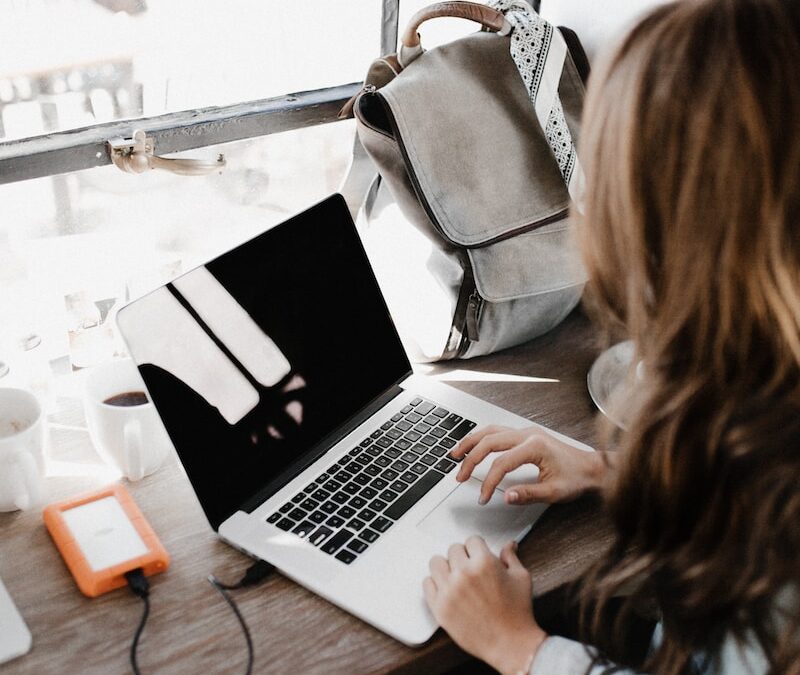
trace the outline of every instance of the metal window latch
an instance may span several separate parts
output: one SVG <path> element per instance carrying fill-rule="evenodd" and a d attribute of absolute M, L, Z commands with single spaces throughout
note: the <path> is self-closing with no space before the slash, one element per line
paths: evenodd
<path fill-rule="evenodd" d="M 227 164 L 223 154 L 219 154 L 216 160 L 165 158 L 154 155 L 154 146 L 153 139 L 147 136 L 143 130 L 135 130 L 131 139 L 116 138 L 110 139 L 107 143 L 109 153 L 114 165 L 124 172 L 139 174 L 154 169 L 161 169 L 172 173 L 189 176 L 206 175 L 222 169 Z"/>

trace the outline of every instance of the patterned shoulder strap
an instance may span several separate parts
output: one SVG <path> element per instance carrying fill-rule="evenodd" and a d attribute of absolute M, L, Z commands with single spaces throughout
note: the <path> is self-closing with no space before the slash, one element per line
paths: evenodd
<path fill-rule="evenodd" d="M 577 151 L 566 121 L 558 92 L 558 88 L 567 53 L 567 45 L 561 33 L 536 13 L 525 0 L 492 0 L 487 4 L 503 13 L 513 29 L 510 39 L 510 52 L 528 92 L 538 120 L 557 162 L 571 197 L 577 208 L 581 208 L 584 185 L 583 172 L 578 159 Z"/>

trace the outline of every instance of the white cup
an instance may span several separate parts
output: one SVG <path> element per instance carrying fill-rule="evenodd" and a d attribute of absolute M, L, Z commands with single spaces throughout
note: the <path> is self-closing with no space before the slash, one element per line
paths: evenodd
<path fill-rule="evenodd" d="M 117 468 L 131 481 L 137 481 L 154 472 L 161 466 L 169 450 L 171 443 L 153 403 L 148 399 L 146 403 L 129 406 L 113 405 L 105 401 L 117 395 L 132 392 L 146 393 L 146 386 L 131 358 L 109 362 L 92 368 L 87 373 L 84 391 L 84 406 L 89 432 L 95 448 L 106 463 Z"/>
<path fill-rule="evenodd" d="M 43 494 L 44 460 L 44 429 L 42 408 L 37 398 L 29 391 L 13 388 L 0 388 L 0 511 L 11 511 L 30 508 L 41 503 Z"/>

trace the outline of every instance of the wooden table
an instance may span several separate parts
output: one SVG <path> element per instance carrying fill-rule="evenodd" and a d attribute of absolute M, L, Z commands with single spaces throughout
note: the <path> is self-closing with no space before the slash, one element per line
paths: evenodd
<path fill-rule="evenodd" d="M 205 580 L 211 571 L 225 580 L 237 580 L 251 560 L 221 542 L 210 528 L 176 459 L 150 477 L 127 486 L 173 558 L 169 572 L 152 578 L 152 610 L 139 650 L 139 665 L 144 673 L 244 673 L 246 653 L 243 635 L 229 608 Z M 40 510 L 0 514 L 0 574 L 34 635 L 31 653 L 0 667 L 0 673 L 129 673 L 128 650 L 142 610 L 141 601 L 123 589 L 92 600 L 81 595 L 55 549 L 42 523 Z M 442 672 L 465 662 L 467 657 L 440 631 L 423 648 L 409 649 L 276 573 L 259 586 L 235 592 L 235 597 L 250 626 L 255 641 L 255 673 L 307 673 Z M 434 366 L 431 372 L 454 386 L 592 445 L 596 412 L 586 391 L 586 374 L 598 351 L 588 319 L 577 310 L 557 330 L 525 345 L 479 359 Z M 600 513 L 597 499 L 588 499 L 549 508 L 520 547 L 521 558 L 531 571 L 537 595 L 577 576 L 610 543 L 611 529 Z M 70 462 L 96 471 L 99 463 L 84 429 L 79 402 L 61 399 L 62 409 L 52 420 L 51 457 L 63 466 Z M 47 478 L 50 502 L 104 485 L 102 477 L 79 475 Z"/>

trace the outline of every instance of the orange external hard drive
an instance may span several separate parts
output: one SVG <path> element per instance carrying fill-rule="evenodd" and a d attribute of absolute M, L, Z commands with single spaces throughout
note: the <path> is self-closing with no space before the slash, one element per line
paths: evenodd
<path fill-rule="evenodd" d="M 169 563 L 168 554 L 128 492 L 122 485 L 117 484 L 89 494 L 47 506 L 43 514 L 45 524 L 57 547 L 82 592 L 89 597 L 95 597 L 128 584 L 124 574 L 140 567 L 147 577 L 167 570 Z"/>

